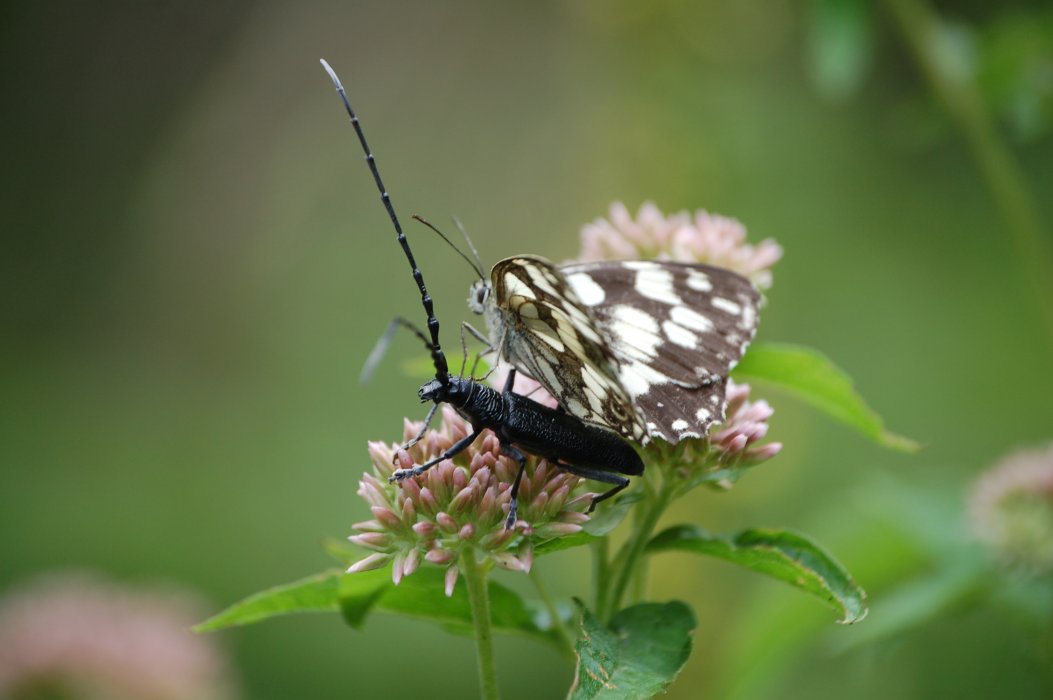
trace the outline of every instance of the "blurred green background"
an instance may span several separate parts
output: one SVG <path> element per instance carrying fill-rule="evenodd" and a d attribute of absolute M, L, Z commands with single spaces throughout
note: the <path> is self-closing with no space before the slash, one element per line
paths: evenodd
<path fill-rule="evenodd" d="M 673 514 L 718 531 L 763 524 L 801 529 L 828 546 L 871 593 L 871 618 L 851 628 L 837 628 L 829 611 L 787 587 L 717 563 L 670 554 L 656 562 L 654 598 L 688 600 L 700 614 L 694 654 L 669 698 L 1048 697 L 1049 655 L 1038 657 L 1031 623 L 985 606 L 942 617 L 891 640 L 836 653 L 882 615 L 882 591 L 935 567 L 928 538 L 963 538 L 962 497 L 973 476 L 1012 448 L 1052 438 L 1053 365 L 1043 297 L 1011 245 L 1010 229 L 955 118 L 933 90 L 894 17 L 904 3 L 622 2 L 464 3 L 9 3 L 0 17 L 3 98 L 0 281 L 4 311 L 0 398 L 0 589 L 37 571 L 75 566 L 99 569 L 130 581 L 176 580 L 203 593 L 216 609 L 258 589 L 328 567 L 319 539 L 346 535 L 367 510 L 355 493 L 368 439 L 398 439 L 403 415 L 421 418 L 414 381 L 399 368 L 420 349 L 404 337 L 369 387 L 356 382 L 363 360 L 390 316 L 419 314 L 418 298 L 350 129 L 317 58 L 327 57 L 346 83 L 401 215 L 463 220 L 487 262 L 524 251 L 562 260 L 576 254 L 579 227 L 622 199 L 633 211 L 647 198 L 666 211 L 701 207 L 742 219 L 754 240 L 773 236 L 784 246 L 759 338 L 804 343 L 831 355 L 893 428 L 928 445 L 918 456 L 887 452 L 776 393 L 772 434 L 786 449 L 727 494 L 698 493 Z M 378 616 L 356 633 L 334 616 L 286 618 L 220 635 L 243 676 L 245 698 L 471 696 L 476 688 L 472 643 L 418 623 Z M 1053 141 L 1050 137 L 1053 9 L 1046 3 L 940 3 L 952 60 L 974 70 L 990 137 L 1009 157 L 1042 223 L 1053 219 Z M 573 672 L 555 653 L 520 640 L 498 639 L 501 686 L 507 698 L 560 697 Z M 409 232 L 446 329 L 465 316 L 468 267 L 416 225 Z M 557 555 L 538 564 L 559 595 L 583 593 L 588 572 L 578 557 Z"/>

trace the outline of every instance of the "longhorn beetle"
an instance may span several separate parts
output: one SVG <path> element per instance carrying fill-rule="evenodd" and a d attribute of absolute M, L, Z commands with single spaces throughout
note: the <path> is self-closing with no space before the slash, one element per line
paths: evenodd
<path fill-rule="evenodd" d="M 510 370 L 503 389 L 499 391 L 471 379 L 451 374 L 439 340 L 439 322 L 433 310 L 433 303 L 408 243 L 361 127 L 339 78 L 324 59 L 320 61 L 335 86 L 359 140 L 369 167 L 421 295 L 431 340 L 407 321 L 399 319 L 395 322 L 413 330 L 431 352 L 436 377 L 424 384 L 418 392 L 421 402 L 448 403 L 471 424 L 471 432 L 440 455 L 423 464 L 407 469 L 397 469 L 389 479 L 393 482 L 420 475 L 436 464 L 463 451 L 486 429 L 492 430 L 499 439 L 502 453 L 518 462 L 519 468 L 511 488 L 509 512 L 505 524 L 506 529 L 511 529 L 517 520 L 517 496 L 525 468 L 525 452 L 545 459 L 558 468 L 578 476 L 614 485 L 611 489 L 594 498 L 589 510 L 627 487 L 630 481 L 624 475 L 642 475 L 644 464 L 633 447 L 613 431 L 587 423 L 560 410 L 550 408 L 512 391 L 516 370 Z"/>

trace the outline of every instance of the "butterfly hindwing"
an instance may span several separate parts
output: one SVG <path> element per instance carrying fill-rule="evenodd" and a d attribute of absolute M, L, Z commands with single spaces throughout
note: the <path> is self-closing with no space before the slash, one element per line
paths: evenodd
<path fill-rule="evenodd" d="M 573 263 L 560 268 L 568 283 L 588 307 L 599 331 L 606 336 L 618 370 L 618 379 L 646 423 L 648 434 L 671 442 L 705 435 L 710 425 L 723 420 L 726 376 L 744 353 L 755 332 L 760 295 L 749 281 L 734 272 L 701 264 L 648 261 Z"/>

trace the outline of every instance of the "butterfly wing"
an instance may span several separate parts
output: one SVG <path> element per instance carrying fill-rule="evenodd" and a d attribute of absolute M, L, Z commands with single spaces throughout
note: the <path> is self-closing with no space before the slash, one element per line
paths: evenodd
<path fill-rule="evenodd" d="M 618 367 L 607 338 L 597 327 L 589 308 L 567 283 L 559 269 L 549 261 L 535 256 L 518 256 L 499 261 L 491 271 L 492 293 L 487 315 L 493 341 L 500 344 L 505 358 L 543 385 L 569 413 L 584 420 L 609 427 L 629 437 L 643 439 L 646 435 L 645 426 L 628 393 L 619 380 Z"/>
<path fill-rule="evenodd" d="M 581 299 L 607 341 L 616 364 L 619 381 L 644 419 L 648 434 L 674 443 L 684 438 L 705 436 L 710 426 L 724 419 L 726 376 L 744 353 L 756 330 L 760 295 L 749 281 L 732 271 L 700 264 L 647 261 L 573 263 L 560 267 L 570 288 Z"/>

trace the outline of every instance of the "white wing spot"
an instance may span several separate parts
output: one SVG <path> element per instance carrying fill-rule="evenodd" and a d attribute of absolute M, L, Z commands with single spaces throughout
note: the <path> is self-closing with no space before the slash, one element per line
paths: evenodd
<path fill-rule="evenodd" d="M 671 378 L 663 374 L 644 362 L 635 361 L 630 364 L 623 366 L 618 374 L 621 383 L 631 397 L 635 398 L 647 393 L 654 386 L 672 382 Z"/>
<path fill-rule="evenodd" d="M 698 409 L 696 416 L 699 422 L 704 423 L 710 420 L 711 414 L 709 410 L 704 407 Z"/>
<path fill-rule="evenodd" d="M 671 428 L 679 433 L 685 431 L 689 427 L 689 423 L 685 420 L 682 419 L 678 419 L 671 424 Z"/>
<path fill-rule="evenodd" d="M 587 415 L 585 408 L 578 399 L 571 397 L 566 399 L 566 408 L 572 415 L 579 416 Z"/>
<path fill-rule="evenodd" d="M 748 330 L 753 329 L 756 324 L 756 312 L 755 307 L 751 304 L 748 303 L 743 306 L 743 311 L 741 323 L 741 327 Z"/>
<path fill-rule="evenodd" d="M 548 344 L 558 352 L 564 352 L 565 348 L 564 343 L 559 339 L 547 333 L 538 333 L 534 335 Z"/>
<path fill-rule="evenodd" d="M 545 274 L 545 271 L 532 267 L 525 267 L 531 280 L 536 287 L 553 296 L 559 296 L 555 287 L 551 281 L 549 275 Z"/>
<path fill-rule="evenodd" d="M 579 272 L 568 276 L 567 281 L 573 290 L 584 304 L 590 306 L 595 306 L 604 302 L 606 294 L 603 288 L 598 284 L 587 274 L 583 272 Z"/>
<path fill-rule="evenodd" d="M 689 289 L 704 292 L 712 291 L 712 284 L 708 276 L 703 272 L 696 270 L 689 270 L 687 274 L 686 284 Z"/>
<path fill-rule="evenodd" d="M 669 270 L 657 267 L 640 269 L 636 272 L 635 287 L 636 291 L 647 298 L 674 306 L 683 304 L 680 298 L 675 292 L 673 285 L 673 274 Z"/>
<path fill-rule="evenodd" d="M 595 413 L 599 413 L 602 409 L 602 400 L 609 392 L 605 381 L 599 375 L 593 367 L 586 365 L 583 367 L 582 378 L 589 392 L 589 401 Z"/>
<path fill-rule="evenodd" d="M 661 266 L 657 263 L 650 261 L 625 261 L 620 264 L 625 268 L 631 270 L 647 270 L 660 269 Z"/>
<path fill-rule="evenodd" d="M 713 328 L 713 323 L 706 317 L 686 307 L 679 306 L 673 308 L 670 313 L 672 321 L 686 328 L 702 332 L 711 331 Z"/>
<path fill-rule="evenodd" d="M 612 311 L 611 332 L 614 337 L 620 338 L 625 352 L 639 359 L 654 358 L 658 347 L 663 341 L 659 333 L 659 325 L 657 320 L 642 310 L 626 305 L 618 305 Z"/>
<path fill-rule="evenodd" d="M 538 319 L 539 317 L 536 305 L 531 302 L 527 301 L 514 305 L 516 312 L 522 317 L 530 319 Z M 515 302 L 517 300 L 511 299 L 509 300 Z"/>
<path fill-rule="evenodd" d="M 692 332 L 686 328 L 672 321 L 666 321 L 662 323 L 662 329 L 667 338 L 675 344 L 688 349 L 696 349 L 698 345 L 698 337 Z"/>
<path fill-rule="evenodd" d="M 511 274 L 505 274 L 505 281 L 506 293 L 508 297 L 515 296 L 521 296 L 530 299 L 536 299 L 536 295 L 533 289 L 516 276 Z"/>
<path fill-rule="evenodd" d="M 740 305 L 730 300 L 720 297 L 712 297 L 711 302 L 712 306 L 733 315 L 738 315 L 742 313 L 742 309 Z"/>

